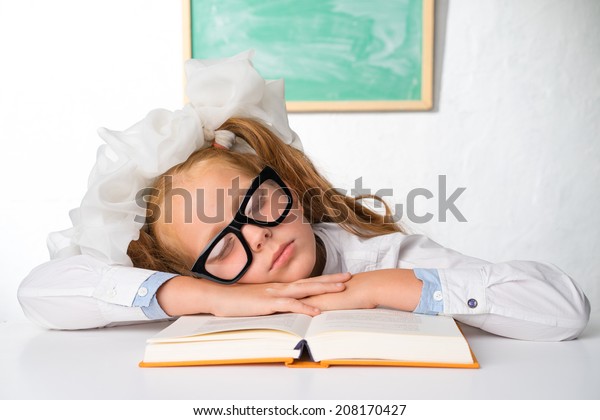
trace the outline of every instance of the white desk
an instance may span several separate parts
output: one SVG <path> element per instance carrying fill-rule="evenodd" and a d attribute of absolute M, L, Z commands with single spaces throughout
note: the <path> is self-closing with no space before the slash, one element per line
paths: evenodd
<path fill-rule="evenodd" d="M 82 331 L 46 331 L 28 323 L 0 323 L 0 399 L 223 399 L 259 400 L 330 399 L 334 400 L 367 399 L 600 399 L 600 314 L 594 314 L 590 324 L 578 340 L 559 343 L 537 343 L 500 338 L 470 327 L 462 327 L 481 365 L 479 370 L 463 369 L 364 367 L 334 367 L 327 369 L 292 369 L 277 365 L 227 366 L 176 368 L 140 368 L 136 365 L 141 360 L 146 339 L 168 324 L 160 323 Z"/>

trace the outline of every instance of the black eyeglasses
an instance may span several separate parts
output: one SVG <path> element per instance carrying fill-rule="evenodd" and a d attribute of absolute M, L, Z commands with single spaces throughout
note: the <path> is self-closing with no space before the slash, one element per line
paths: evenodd
<path fill-rule="evenodd" d="M 253 181 L 231 223 L 220 232 L 203 250 L 191 270 L 202 277 L 224 284 L 232 284 L 236 282 L 245 274 L 252 262 L 252 252 L 241 231 L 242 227 L 247 224 L 268 227 L 278 226 L 286 217 L 292 206 L 293 200 L 291 192 L 272 167 L 265 167 Z"/>

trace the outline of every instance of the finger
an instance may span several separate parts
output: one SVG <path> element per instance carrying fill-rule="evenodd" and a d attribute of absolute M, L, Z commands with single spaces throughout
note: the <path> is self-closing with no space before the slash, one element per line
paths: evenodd
<path fill-rule="evenodd" d="M 276 296 L 293 298 L 296 299 L 305 298 L 311 296 L 329 293 L 336 293 L 345 290 L 346 286 L 344 283 L 328 283 L 312 282 L 310 283 L 296 283 L 288 284 L 282 287 L 270 289 L 269 292 Z"/>
<path fill-rule="evenodd" d="M 299 301 L 311 307 L 315 307 L 322 311 L 344 309 L 354 309 L 347 305 L 341 298 L 341 294 L 322 294 L 324 295 L 313 296 L 302 299 Z"/>
<path fill-rule="evenodd" d="M 320 282 L 327 283 L 346 282 L 352 278 L 352 274 L 348 272 L 342 273 L 337 273 L 318 276 L 313 277 L 296 281 L 295 283 Z"/>
<path fill-rule="evenodd" d="M 318 308 L 292 298 L 280 298 L 274 301 L 274 308 L 275 312 L 290 312 L 303 314 L 311 316 L 319 315 L 320 311 Z"/>

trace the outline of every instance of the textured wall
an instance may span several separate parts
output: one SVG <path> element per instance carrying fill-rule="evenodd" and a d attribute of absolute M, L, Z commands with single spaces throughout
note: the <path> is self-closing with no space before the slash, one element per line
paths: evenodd
<path fill-rule="evenodd" d="M 555 263 L 580 282 L 592 301 L 594 311 L 600 306 L 600 27 L 600 2 L 593 0 L 555 1 L 448 0 L 437 2 L 436 110 L 424 113 L 291 114 L 291 124 L 303 139 L 306 150 L 340 188 L 351 188 L 360 176 L 366 189 L 393 189 L 392 202 L 406 204 L 407 193 L 416 188 L 430 189 L 434 199 L 416 198 L 415 215 L 433 214 L 433 221 L 422 224 L 409 223 L 412 230 L 426 233 L 439 242 L 467 254 L 493 261 L 531 259 Z M 180 1 L 165 0 L 81 2 L 70 0 L 15 2 L 0 0 L 0 40 L 4 63 L 0 68 L 0 120 L 1 134 L 0 173 L 4 191 L 0 215 L 0 252 L 4 275 L 0 287 L 0 321 L 23 318 L 15 298 L 17 285 L 32 267 L 48 259 L 44 240 L 48 231 L 69 227 L 67 210 L 78 205 L 100 140 L 95 133 L 97 126 L 125 129 L 155 107 L 178 108 L 182 102 L 180 51 Z M 466 188 L 454 203 L 468 221 L 460 223 L 449 212 L 447 222 L 438 221 L 438 175 L 445 175 L 448 196 L 458 187 Z"/>
<path fill-rule="evenodd" d="M 438 174 L 446 175 L 448 196 L 458 187 L 467 188 L 454 203 L 468 221 L 460 224 L 449 212 L 446 223 L 438 222 L 436 199 L 418 198 L 416 214 L 434 213 L 432 222 L 411 226 L 443 244 L 465 253 L 493 261 L 530 259 L 555 263 L 581 283 L 597 308 L 600 303 L 600 29 L 600 3 L 596 1 L 549 2 L 528 0 L 516 2 L 455 0 L 437 2 L 436 111 L 431 113 L 306 115 L 293 115 L 290 120 L 303 139 L 306 148 L 318 163 L 329 170 L 337 185 L 349 188 L 357 177 L 362 176 L 364 185 L 374 189 L 393 188 L 395 202 L 405 203 L 408 190 L 421 187 L 428 188 L 437 196 Z"/>

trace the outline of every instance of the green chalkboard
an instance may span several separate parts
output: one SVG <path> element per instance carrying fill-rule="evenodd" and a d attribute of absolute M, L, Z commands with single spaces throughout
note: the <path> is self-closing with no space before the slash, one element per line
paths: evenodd
<path fill-rule="evenodd" d="M 430 109 L 432 104 L 433 4 L 433 0 L 184 0 L 184 35 L 187 57 L 210 58 L 232 56 L 246 49 L 256 49 L 254 64 L 265 79 L 285 78 L 287 107 L 291 111 L 369 110 L 391 110 Z"/>

